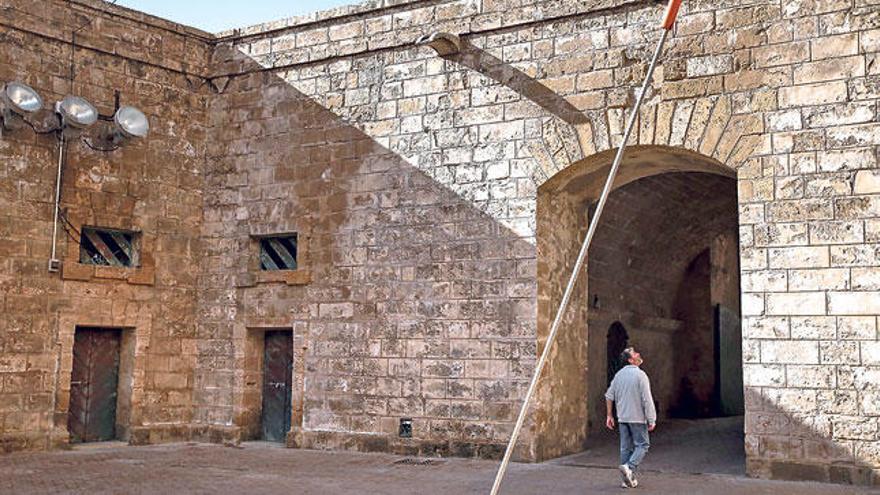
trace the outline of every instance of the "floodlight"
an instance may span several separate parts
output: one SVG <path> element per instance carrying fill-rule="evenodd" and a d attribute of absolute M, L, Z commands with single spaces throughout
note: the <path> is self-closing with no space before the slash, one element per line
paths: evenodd
<path fill-rule="evenodd" d="M 30 87 L 22 83 L 16 82 L 9 82 L 2 86 L 2 91 L 0 91 L 0 128 L 8 130 L 14 130 L 20 128 L 26 114 L 32 114 L 38 111 L 42 108 L 42 100 L 37 92 Z"/>
<path fill-rule="evenodd" d="M 98 120 L 98 112 L 96 108 L 86 100 L 80 97 L 68 95 L 61 101 L 56 103 L 56 112 L 62 116 L 62 123 L 65 127 L 69 126 L 77 129 L 81 129 L 92 125 Z"/>
<path fill-rule="evenodd" d="M 1 96 L 4 109 L 7 109 L 19 115 L 23 115 L 27 113 L 34 113 L 38 111 L 42 108 L 42 100 L 38 93 L 30 87 L 22 83 L 16 82 L 9 82 L 3 87 L 2 96 Z"/>
<path fill-rule="evenodd" d="M 127 106 L 122 106 L 115 112 L 114 119 L 115 127 L 118 133 L 127 138 L 143 138 L 149 133 L 149 122 L 145 114 L 135 107 Z"/>

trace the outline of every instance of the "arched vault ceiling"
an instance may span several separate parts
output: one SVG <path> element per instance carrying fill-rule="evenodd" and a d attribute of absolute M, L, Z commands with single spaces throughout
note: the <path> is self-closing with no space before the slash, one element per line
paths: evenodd
<path fill-rule="evenodd" d="M 655 293 L 672 292 L 691 260 L 710 245 L 712 239 L 723 233 L 735 233 L 737 229 L 736 181 L 723 176 L 705 173 L 685 172 L 663 174 L 647 177 L 625 185 L 611 194 L 591 248 L 588 263 L 591 279 L 633 279 L 632 283 L 654 287 Z M 668 309 L 671 300 L 659 304 Z M 584 201 L 582 207 L 585 211 L 590 203 Z"/>
<path fill-rule="evenodd" d="M 632 146 L 627 149 L 615 180 L 616 189 L 643 178 L 673 172 L 702 172 L 730 178 L 735 177 L 735 171 L 712 159 L 684 149 L 653 146 Z M 541 186 L 541 190 L 553 193 L 567 193 L 576 201 L 592 201 L 598 199 L 612 164 L 616 150 L 610 150 L 579 161 L 562 171 Z"/>

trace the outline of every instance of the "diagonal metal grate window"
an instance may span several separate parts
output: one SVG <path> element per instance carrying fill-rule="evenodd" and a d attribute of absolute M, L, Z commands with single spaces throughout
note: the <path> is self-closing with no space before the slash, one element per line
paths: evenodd
<path fill-rule="evenodd" d="M 260 250 L 260 266 L 261 270 L 293 270 L 297 269 L 297 234 L 288 234 L 290 235 L 267 237 L 259 238 Z"/>
<path fill-rule="evenodd" d="M 80 240 L 80 263 L 84 264 L 123 267 L 133 267 L 138 266 L 138 256 L 136 244 L 137 234 L 133 232 L 87 227 L 82 229 Z"/>

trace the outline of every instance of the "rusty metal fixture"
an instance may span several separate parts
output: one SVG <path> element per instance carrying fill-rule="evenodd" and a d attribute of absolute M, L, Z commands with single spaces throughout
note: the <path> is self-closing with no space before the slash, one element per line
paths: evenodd
<path fill-rule="evenodd" d="M 418 46 L 426 45 L 432 48 L 441 56 L 453 55 L 461 52 L 461 40 L 459 36 L 451 33 L 443 32 L 436 32 L 424 35 L 417 39 L 415 43 Z"/>
<path fill-rule="evenodd" d="M 278 270 L 297 270 L 297 234 L 291 234 L 279 236 L 263 237 L 259 238 L 260 252 L 259 256 L 260 260 L 260 268 L 265 271 Z"/>
<path fill-rule="evenodd" d="M 139 263 L 136 243 L 137 233 L 112 229 L 105 229 L 86 227 L 81 229 L 80 242 L 80 263 L 84 264 L 123 267 L 136 267 Z"/>

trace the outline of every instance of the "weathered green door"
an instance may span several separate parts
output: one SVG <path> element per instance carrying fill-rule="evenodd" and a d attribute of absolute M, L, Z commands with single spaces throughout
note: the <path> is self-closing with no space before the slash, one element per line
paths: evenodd
<path fill-rule="evenodd" d="M 71 443 L 113 440 L 116 434 L 116 415 L 120 338 L 120 329 L 77 328 L 75 334 L 68 423 Z"/>
<path fill-rule="evenodd" d="M 292 350 L 292 331 L 266 331 L 265 338 L 262 413 L 262 435 L 264 440 L 279 442 L 284 442 L 290 428 L 291 414 Z"/>

